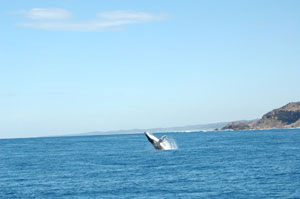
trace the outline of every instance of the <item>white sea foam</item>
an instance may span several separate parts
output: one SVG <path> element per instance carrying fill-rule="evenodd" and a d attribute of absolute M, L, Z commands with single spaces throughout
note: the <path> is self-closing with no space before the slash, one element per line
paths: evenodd
<path fill-rule="evenodd" d="M 174 150 L 178 149 L 177 143 L 176 142 L 173 138 L 167 137 L 162 144 L 163 144 L 164 148 L 163 146 L 164 149 L 162 150 Z"/>

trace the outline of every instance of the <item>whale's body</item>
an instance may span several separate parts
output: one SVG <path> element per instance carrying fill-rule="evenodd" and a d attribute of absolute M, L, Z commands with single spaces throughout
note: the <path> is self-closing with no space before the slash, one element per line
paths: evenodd
<path fill-rule="evenodd" d="M 148 140 L 154 147 L 155 149 L 159 150 L 163 150 L 167 149 L 167 147 L 166 143 L 164 143 L 166 136 L 163 136 L 159 139 L 150 133 L 148 132 L 144 132 L 144 133 Z"/>

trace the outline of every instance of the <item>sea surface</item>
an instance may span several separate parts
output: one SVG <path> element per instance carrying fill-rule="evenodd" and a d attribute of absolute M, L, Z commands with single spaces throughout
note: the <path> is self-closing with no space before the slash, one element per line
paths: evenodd
<path fill-rule="evenodd" d="M 23 139 L 0 139 L 0 198 L 9 199 L 26 198 L 45 198 L 49 199 L 62 198 L 93 198 L 137 198 L 141 199 L 158 198 L 215 198 L 219 199 L 226 198 L 268 198 L 300 198 L 300 129 L 288 129 L 284 130 L 231 131 L 180 133 L 166 133 L 167 137 L 176 141 L 178 149 L 174 150 L 156 151 L 143 134 L 64 137 L 29 138 Z M 153 134 L 159 137 L 165 134 Z"/>

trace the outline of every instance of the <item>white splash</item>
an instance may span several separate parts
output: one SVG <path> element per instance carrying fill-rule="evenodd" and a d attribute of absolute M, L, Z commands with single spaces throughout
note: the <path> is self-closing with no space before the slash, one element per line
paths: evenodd
<path fill-rule="evenodd" d="M 163 142 L 162 144 L 163 146 L 163 150 L 174 150 L 178 149 L 177 143 L 176 142 L 173 138 L 167 137 L 166 138 Z"/>

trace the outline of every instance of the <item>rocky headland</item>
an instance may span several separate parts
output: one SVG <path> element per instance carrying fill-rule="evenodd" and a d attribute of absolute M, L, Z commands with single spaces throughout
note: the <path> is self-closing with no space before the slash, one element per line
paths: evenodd
<path fill-rule="evenodd" d="M 222 128 L 222 130 L 229 130 L 227 129 L 236 130 L 258 129 L 286 128 L 295 128 L 300 127 L 300 102 L 291 102 L 293 103 L 289 103 L 281 108 L 275 109 L 263 115 L 261 119 L 249 122 L 239 122 L 241 121 L 231 122 L 227 124 L 227 125 Z"/>

